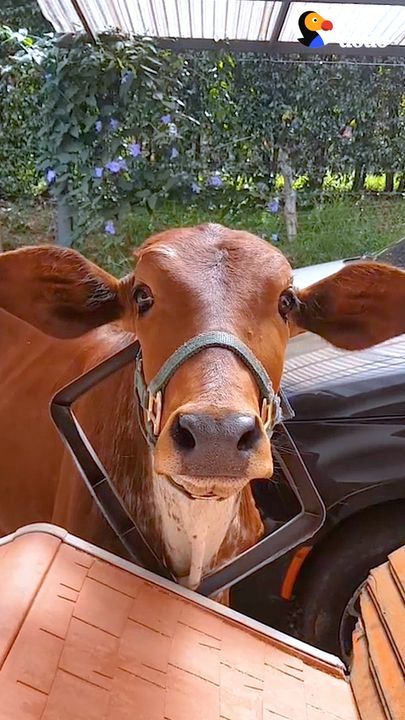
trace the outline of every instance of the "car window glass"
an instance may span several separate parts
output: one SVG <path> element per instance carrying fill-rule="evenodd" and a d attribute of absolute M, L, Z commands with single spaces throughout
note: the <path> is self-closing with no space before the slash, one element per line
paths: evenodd
<path fill-rule="evenodd" d="M 384 263 L 388 264 L 393 265 L 399 268 L 405 269 L 405 238 L 402 238 L 401 240 L 395 243 L 374 255 L 374 260 Z"/>

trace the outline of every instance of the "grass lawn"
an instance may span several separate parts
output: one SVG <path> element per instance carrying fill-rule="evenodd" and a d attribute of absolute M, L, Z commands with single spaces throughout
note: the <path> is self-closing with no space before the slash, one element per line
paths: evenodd
<path fill-rule="evenodd" d="M 101 233 L 90 236 L 77 244 L 77 248 L 85 255 L 118 276 L 125 274 L 131 267 L 131 250 L 151 234 L 165 228 L 193 225 L 205 222 L 217 222 L 233 228 L 243 228 L 261 236 L 271 242 L 272 235 L 278 234 L 282 240 L 277 245 L 288 257 L 294 267 L 298 267 L 345 257 L 349 257 L 382 249 L 405 236 L 405 200 L 401 197 L 370 196 L 356 200 L 346 198 L 328 202 L 307 210 L 299 210 L 299 234 L 297 240 L 291 244 L 286 239 L 282 213 L 275 216 L 260 208 L 251 209 L 247 207 L 234 210 L 202 207 L 197 205 L 185 206 L 167 202 L 151 214 L 146 209 L 141 207 L 127 218 L 119 236 L 112 236 Z M 54 224 L 51 208 L 44 203 L 29 207 L 2 202 L 0 206 L 0 238 L 4 250 L 31 244 L 54 242 Z"/>

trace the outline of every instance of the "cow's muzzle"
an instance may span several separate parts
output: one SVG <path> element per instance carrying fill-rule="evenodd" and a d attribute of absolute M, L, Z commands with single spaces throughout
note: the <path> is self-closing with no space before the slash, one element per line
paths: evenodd
<path fill-rule="evenodd" d="M 189 359 L 204 349 L 216 347 L 230 350 L 243 362 L 254 378 L 260 390 L 261 421 L 264 429 L 268 436 L 272 434 L 274 427 L 282 418 L 279 398 L 274 392 L 271 380 L 261 362 L 239 338 L 229 333 L 218 331 L 211 331 L 194 336 L 177 349 L 165 362 L 155 377 L 147 385 L 145 381 L 141 349 L 140 347 L 136 359 L 135 384 L 140 408 L 140 424 L 149 445 L 154 446 L 160 434 L 163 402 L 165 388 L 170 380 L 179 368 Z M 201 445 L 201 433 L 213 435 L 213 424 L 202 431 L 203 420 L 189 419 L 184 422 L 191 422 L 193 429 L 183 426 L 183 442 L 187 433 L 190 441 Z M 245 419 L 236 423 L 235 417 L 231 420 L 221 420 L 234 428 L 232 432 L 234 440 L 239 433 L 236 444 L 247 434 L 248 442 L 252 441 L 255 433 L 253 428 L 242 429 L 239 423 L 250 423 Z M 215 432 L 223 432 L 223 426 Z M 179 417 L 180 427 L 182 421 Z"/>
<path fill-rule="evenodd" d="M 222 408 L 215 411 L 187 404 L 174 413 L 165 425 L 156 447 L 154 455 L 154 465 L 156 472 L 174 480 L 176 484 L 195 497 L 206 498 L 210 497 L 225 498 L 238 492 L 253 478 L 270 478 L 273 471 L 272 459 L 269 438 L 259 417 L 249 413 L 236 413 Z"/>

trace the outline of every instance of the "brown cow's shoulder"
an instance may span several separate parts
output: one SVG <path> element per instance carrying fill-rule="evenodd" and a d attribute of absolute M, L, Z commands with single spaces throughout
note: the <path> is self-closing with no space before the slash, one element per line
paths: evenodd
<path fill-rule="evenodd" d="M 0 432 L 2 440 L 2 451 L 0 455 L 0 476 L 2 480 L 2 502 L 0 510 L 0 534 L 11 532 L 21 525 L 39 521 L 52 521 L 57 523 L 66 518 L 66 505 L 62 514 L 59 509 L 62 504 L 59 496 L 62 482 L 64 495 L 71 489 L 71 485 L 77 483 L 82 505 L 86 505 L 85 488 L 77 480 L 77 471 L 71 458 L 66 451 L 49 415 L 49 403 L 56 391 L 91 367 L 118 350 L 128 342 L 128 335 L 113 327 L 97 330 L 80 339 L 63 341 L 50 338 L 4 311 L 0 311 L 0 335 L 1 339 L 0 370 L 3 385 L 0 400 Z"/>

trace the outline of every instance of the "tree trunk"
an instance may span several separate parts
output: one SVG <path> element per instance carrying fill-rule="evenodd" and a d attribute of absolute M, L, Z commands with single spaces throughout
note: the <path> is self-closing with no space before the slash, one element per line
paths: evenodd
<path fill-rule="evenodd" d="M 296 239 L 298 227 L 296 203 L 296 192 L 293 188 L 293 172 L 288 154 L 283 148 L 279 148 L 279 159 L 280 169 L 284 182 L 284 189 L 283 193 L 284 199 L 284 214 L 288 241 L 292 242 Z"/>
<path fill-rule="evenodd" d="M 399 178 L 398 187 L 398 192 L 402 192 L 401 193 L 405 192 L 405 172 L 402 172 Z"/>
<path fill-rule="evenodd" d="M 363 191 L 366 174 L 365 166 L 361 164 L 356 164 L 355 169 L 351 191 L 356 192 Z"/>
<path fill-rule="evenodd" d="M 273 180 L 273 184 L 275 183 L 279 161 L 279 148 L 275 145 L 273 151 L 272 155 L 271 170 Z"/>
<path fill-rule="evenodd" d="M 384 192 L 390 193 L 393 192 L 394 188 L 394 173 L 391 171 L 387 171 L 385 174 L 385 185 Z"/>
<path fill-rule="evenodd" d="M 72 226 L 73 218 L 72 210 L 68 204 L 62 200 L 58 200 L 56 208 L 56 244 L 63 247 L 72 247 L 73 241 L 73 224 Z"/>

